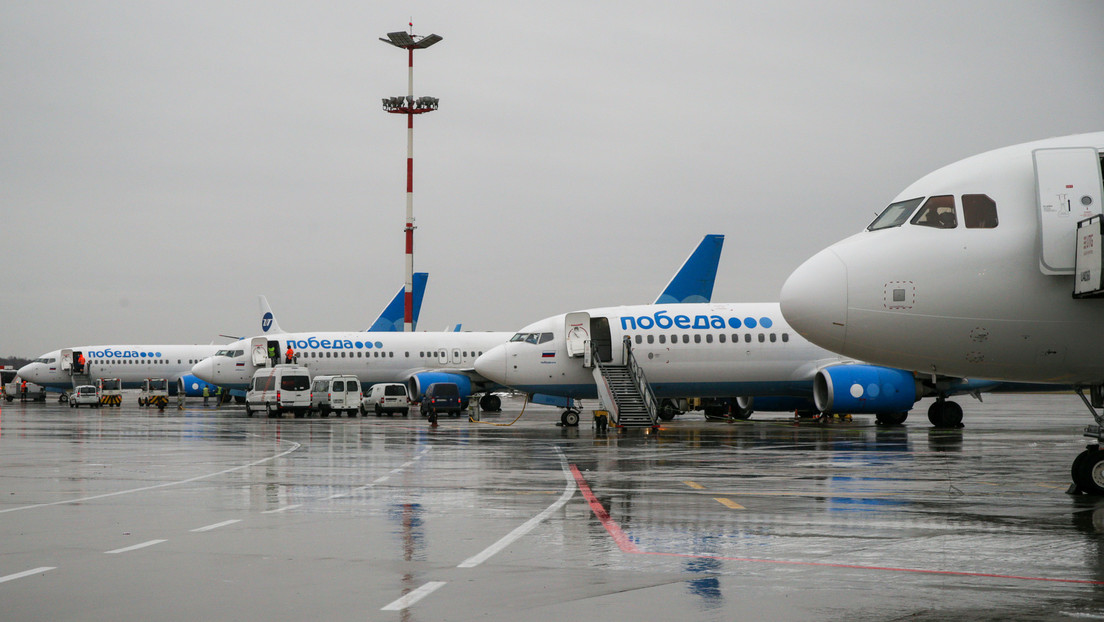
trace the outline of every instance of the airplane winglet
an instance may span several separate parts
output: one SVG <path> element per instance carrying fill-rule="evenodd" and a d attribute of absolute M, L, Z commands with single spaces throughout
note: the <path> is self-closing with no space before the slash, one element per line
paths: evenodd
<path fill-rule="evenodd" d="M 680 303 L 707 303 L 711 301 L 719 260 L 724 240 L 724 235 L 716 234 L 707 234 L 686 260 L 653 304 Z"/>
<path fill-rule="evenodd" d="M 400 288 L 396 295 L 366 331 L 394 332 L 402 332 L 404 327 L 405 306 L 404 302 L 405 286 Z M 413 275 L 412 317 L 413 323 L 413 329 L 416 329 L 428 277 L 428 273 L 418 272 Z"/>

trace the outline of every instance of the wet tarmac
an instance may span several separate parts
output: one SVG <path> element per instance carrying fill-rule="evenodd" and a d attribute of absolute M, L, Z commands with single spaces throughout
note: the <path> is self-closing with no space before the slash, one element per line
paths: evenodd
<path fill-rule="evenodd" d="M 820 426 L 770 414 L 739 423 L 708 422 L 692 413 L 654 431 L 598 434 L 590 427 L 562 428 L 554 409 L 532 406 L 510 427 L 522 404 L 508 401 L 503 414 L 484 414 L 482 424 L 446 418 L 433 430 L 420 418 L 247 419 L 241 407 L 205 407 L 196 399 L 181 411 L 143 410 L 129 394 L 122 409 L 76 410 L 57 404 L 0 404 L 0 609 L 3 620 L 273 620 L 576 620 L 591 617 L 649 620 L 1019 620 L 1104 619 L 1104 499 L 1066 495 L 1070 463 L 1087 442 L 1079 434 L 1090 418 L 1075 395 L 987 396 L 984 404 L 964 399 L 965 429 L 932 430 L 922 401 L 904 426 L 877 427 L 869 416 Z"/>

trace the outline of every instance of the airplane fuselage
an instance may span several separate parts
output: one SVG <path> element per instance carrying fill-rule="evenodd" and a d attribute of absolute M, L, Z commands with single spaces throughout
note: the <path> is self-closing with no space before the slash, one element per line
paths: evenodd
<path fill-rule="evenodd" d="M 635 357 L 657 397 L 728 397 L 742 395 L 812 396 L 812 379 L 820 367 L 841 362 L 842 358 L 808 342 L 787 325 L 776 303 L 712 303 L 702 304 L 645 305 L 601 308 L 546 318 L 521 329 L 509 342 L 486 353 L 475 362 L 481 375 L 521 391 L 582 399 L 597 398 L 597 389 L 592 370 L 583 366 L 584 357 L 569 355 L 569 341 L 576 338 L 607 340 L 616 352 L 627 337 Z"/>
<path fill-rule="evenodd" d="M 68 391 L 74 387 L 74 377 L 80 382 L 116 378 L 120 379 L 124 388 L 139 388 L 143 380 L 150 378 L 167 378 L 175 391 L 176 382 L 189 374 L 193 365 L 212 355 L 225 346 L 213 345 L 161 345 L 93 345 L 59 349 L 42 355 L 19 370 L 20 375 L 28 380 L 55 390 Z M 79 353 L 85 357 L 85 369 L 79 374 L 73 374 L 75 360 Z"/>
<path fill-rule="evenodd" d="M 952 164 L 917 181 L 894 199 L 894 206 L 916 201 L 913 212 L 903 213 L 899 223 L 880 227 L 877 219 L 870 229 L 837 243 L 808 260 L 792 274 L 782 290 L 782 308 L 790 324 L 815 343 L 846 356 L 918 372 L 1017 381 L 1073 384 L 1104 382 L 1104 299 L 1073 299 L 1074 269 L 1054 264 L 1073 261 L 1072 233 L 1077 221 L 1100 211 L 1099 156 L 1094 166 L 1091 149 L 1083 169 L 1089 180 L 1072 175 L 1051 200 L 1035 152 L 1084 147 L 1104 149 L 1104 132 L 1042 141 L 997 150 Z M 925 205 L 938 198 L 957 209 L 957 221 L 938 226 L 923 223 Z M 966 209 L 987 204 L 995 220 L 971 220 Z M 1048 225 L 1060 229 L 1054 236 L 1045 231 Z M 1097 167 L 1096 181 L 1091 180 L 1091 166 Z"/>

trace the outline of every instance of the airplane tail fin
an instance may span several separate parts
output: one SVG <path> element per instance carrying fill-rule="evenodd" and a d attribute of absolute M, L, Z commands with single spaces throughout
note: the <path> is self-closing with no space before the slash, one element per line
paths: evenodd
<path fill-rule="evenodd" d="M 264 334 L 279 334 L 285 332 L 278 324 L 266 298 L 264 295 L 259 295 L 259 301 L 261 320 L 261 329 Z"/>
<path fill-rule="evenodd" d="M 710 302 L 725 235 L 715 234 L 707 234 L 686 260 L 653 304 Z"/>
<path fill-rule="evenodd" d="M 396 295 L 373 323 L 366 331 L 402 332 L 404 327 L 405 311 L 404 298 L 405 286 L 400 288 Z M 418 272 L 413 274 L 412 317 L 413 329 L 416 329 L 428 277 L 428 273 Z"/>

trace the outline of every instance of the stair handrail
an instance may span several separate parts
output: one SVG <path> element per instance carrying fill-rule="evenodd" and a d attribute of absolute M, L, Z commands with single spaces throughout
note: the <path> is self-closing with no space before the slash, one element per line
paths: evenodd
<path fill-rule="evenodd" d="M 647 380 L 643 370 L 637 361 L 632 351 L 631 340 L 629 336 L 623 337 L 623 345 L 624 359 L 631 376 L 642 396 L 644 396 L 644 402 L 650 421 L 653 426 L 657 424 L 658 410 L 658 402 L 650 385 Z"/>

